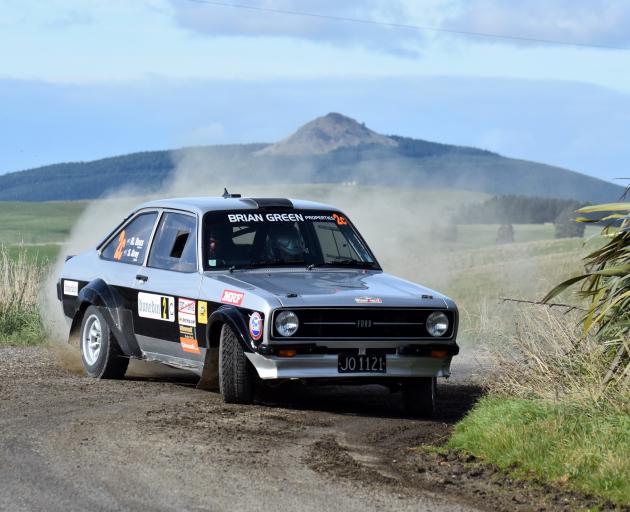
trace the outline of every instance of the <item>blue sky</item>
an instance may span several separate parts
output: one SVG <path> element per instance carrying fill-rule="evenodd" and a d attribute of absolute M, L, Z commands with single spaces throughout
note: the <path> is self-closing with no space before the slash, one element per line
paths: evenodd
<path fill-rule="evenodd" d="M 189 145 L 277 140 L 312 118 L 335 110 L 356 118 L 379 132 L 482 147 L 507 155 L 559 165 L 607 179 L 628 175 L 630 118 L 630 50 L 579 47 L 467 36 L 226 7 L 183 0 L 0 0 L 0 173 L 63 161 L 85 160 L 129 152 Z M 402 24 L 630 49 L 630 2 L 599 0 L 387 0 L 242 0 L 240 4 Z"/>

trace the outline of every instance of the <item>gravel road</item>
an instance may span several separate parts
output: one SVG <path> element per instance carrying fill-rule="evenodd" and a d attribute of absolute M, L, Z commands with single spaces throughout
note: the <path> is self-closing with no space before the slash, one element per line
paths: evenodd
<path fill-rule="evenodd" d="M 441 406 L 435 418 L 429 422 L 402 417 L 399 395 L 376 386 L 348 387 L 308 387 L 298 384 L 262 392 L 256 406 L 223 405 L 219 394 L 194 389 L 195 380 L 185 373 L 134 361 L 124 381 L 95 381 L 71 369 L 76 363 L 48 348 L 1 348 L 0 353 L 0 510 L 94 510 L 197 510 L 230 511 L 252 510 L 329 511 L 413 510 L 418 511 L 525 510 L 575 510 L 577 498 L 569 494 L 550 493 L 510 479 L 474 461 L 415 448 L 422 445 L 439 445 L 447 439 L 453 424 L 468 411 L 480 393 L 472 380 L 472 366 L 460 363 L 453 368 L 455 377 L 439 387 Z"/>

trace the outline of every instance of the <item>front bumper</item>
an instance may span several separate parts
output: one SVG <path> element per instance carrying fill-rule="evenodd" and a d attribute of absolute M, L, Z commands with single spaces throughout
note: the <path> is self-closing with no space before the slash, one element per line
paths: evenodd
<path fill-rule="evenodd" d="M 452 357 L 439 358 L 399 355 L 387 355 L 387 364 L 386 373 L 338 373 L 338 356 L 334 354 L 299 355 L 292 357 L 264 356 L 257 353 L 245 353 L 261 379 L 307 379 L 330 378 L 356 379 L 369 378 L 449 377 L 450 373 L 450 364 Z"/>

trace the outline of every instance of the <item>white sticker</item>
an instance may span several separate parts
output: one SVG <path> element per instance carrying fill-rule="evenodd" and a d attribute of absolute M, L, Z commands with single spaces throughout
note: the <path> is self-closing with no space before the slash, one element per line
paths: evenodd
<path fill-rule="evenodd" d="M 142 292 L 138 292 L 138 313 L 140 317 L 166 321 L 174 322 L 175 318 L 175 302 L 174 297 L 157 295 Z"/>
<path fill-rule="evenodd" d="M 64 289 L 63 287 L 64 293 L 64 295 L 73 296 L 78 296 L 78 282 L 76 281 L 64 280 L 63 283 Z"/>
<path fill-rule="evenodd" d="M 355 302 L 361 304 L 368 304 L 377 303 L 379 304 L 383 302 L 382 298 L 376 297 L 372 297 L 365 296 L 361 297 L 357 297 L 355 298 Z"/>
<path fill-rule="evenodd" d="M 264 215 L 262 214 L 228 214 L 228 219 L 230 223 L 249 222 L 262 222 L 265 220 L 269 222 L 303 222 L 305 217 L 301 214 L 293 213 L 269 213 Z"/>
<path fill-rule="evenodd" d="M 178 323 L 181 325 L 196 327 L 196 304 L 195 300 L 193 300 L 182 298 L 178 298 Z"/>

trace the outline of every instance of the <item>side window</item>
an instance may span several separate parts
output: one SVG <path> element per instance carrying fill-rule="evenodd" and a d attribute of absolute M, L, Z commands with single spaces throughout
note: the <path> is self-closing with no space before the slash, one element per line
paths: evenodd
<path fill-rule="evenodd" d="M 196 217 L 168 212 L 163 215 L 155 235 L 148 262 L 149 267 L 185 272 L 193 272 L 197 270 L 196 246 L 197 242 Z"/>
<path fill-rule="evenodd" d="M 130 264 L 139 265 L 143 264 L 150 236 L 157 217 L 156 211 L 151 213 L 141 214 L 123 228 L 104 248 L 100 254 L 103 259 L 111 260 Z"/>

